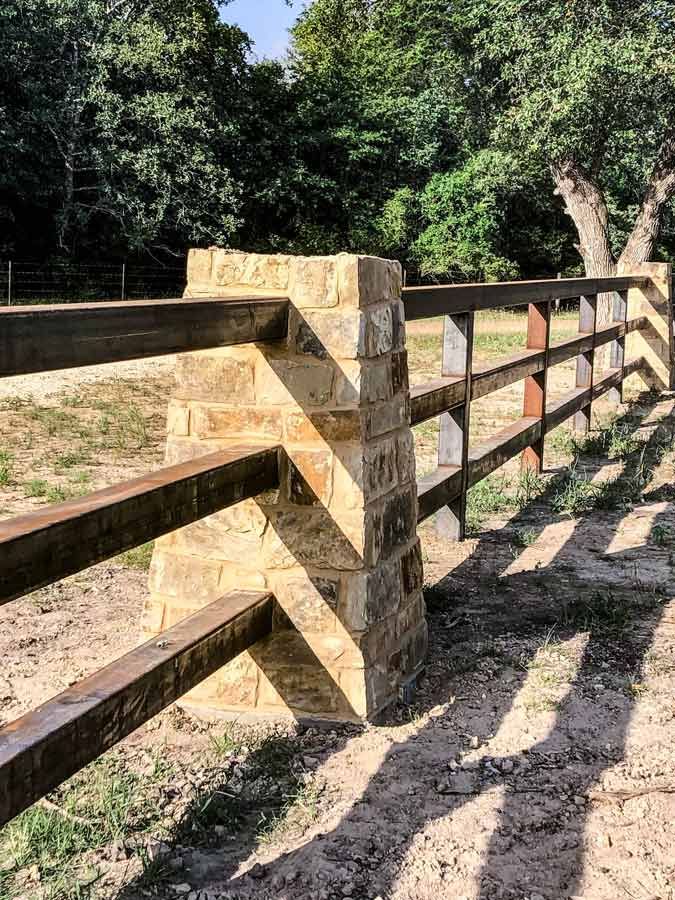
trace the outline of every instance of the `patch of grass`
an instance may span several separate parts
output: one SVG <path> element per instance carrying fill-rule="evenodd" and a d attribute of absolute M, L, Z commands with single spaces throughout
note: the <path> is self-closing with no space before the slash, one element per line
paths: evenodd
<path fill-rule="evenodd" d="M 44 497 L 49 489 L 49 483 L 43 479 L 33 478 L 23 483 L 24 496 L 28 498 L 40 498 Z"/>
<path fill-rule="evenodd" d="M 59 503 L 80 496 L 88 492 L 88 488 L 83 485 L 87 482 L 76 482 L 73 486 L 53 485 L 44 479 L 34 478 L 23 483 L 24 496 L 27 498 L 44 499 L 48 504 Z"/>
<path fill-rule="evenodd" d="M 105 756 L 70 780 L 48 798 L 57 808 L 35 805 L 23 813 L 5 827 L 0 834 L 0 876 L 3 880 L 3 898 L 38 895 L 46 900 L 72 900 L 89 896 L 89 888 L 100 874 L 86 862 L 86 854 L 110 843 L 144 831 L 157 824 L 161 817 L 161 810 L 157 802 L 156 778 L 142 778 L 128 769 L 121 758 L 113 754 Z"/>
<path fill-rule="evenodd" d="M 154 546 L 154 542 L 152 541 L 139 546 L 124 552 L 116 558 L 117 562 L 129 568 L 138 569 L 142 571 L 148 571 L 150 568 Z"/>
<path fill-rule="evenodd" d="M 73 434 L 77 430 L 78 424 L 78 420 L 76 416 L 57 407 L 47 407 L 34 404 L 27 411 L 28 417 L 39 424 L 46 431 L 49 436 L 65 436 Z"/>
<path fill-rule="evenodd" d="M 516 528 L 513 533 L 512 542 L 516 547 L 525 548 L 530 546 L 536 542 L 538 535 L 536 529 L 526 528 Z"/>
<path fill-rule="evenodd" d="M 13 472 L 14 459 L 13 455 L 7 451 L 0 451 L 0 487 L 8 486 L 12 483 L 14 471 Z"/>
<path fill-rule="evenodd" d="M 560 624 L 564 627 L 572 627 L 587 631 L 622 631 L 635 620 L 658 608 L 664 600 L 654 592 L 638 590 L 629 592 L 616 593 L 610 589 L 599 590 L 587 595 L 580 595 L 563 602 L 560 615 Z"/>
<path fill-rule="evenodd" d="M 656 524 L 652 527 L 650 537 L 652 542 L 658 546 L 667 546 L 673 544 L 675 541 L 675 530 L 672 526 L 661 524 Z"/>
<path fill-rule="evenodd" d="M 89 463 L 91 456 L 89 451 L 83 447 L 76 450 L 67 451 L 56 455 L 53 459 L 53 463 L 54 471 L 58 474 L 62 474 L 64 470 L 69 470 L 75 467 Z"/>
<path fill-rule="evenodd" d="M 509 491 L 512 485 L 511 480 L 502 474 L 501 476 L 489 476 L 478 483 L 469 490 L 467 496 L 467 528 L 471 533 L 479 530 L 488 517 L 514 509 L 514 497 Z"/>
<path fill-rule="evenodd" d="M 494 358 L 511 354 L 524 347 L 524 335 L 516 333 L 514 334 L 494 334 L 479 332 L 474 333 L 474 352 L 487 359 Z"/>
<path fill-rule="evenodd" d="M 280 809 L 271 816 L 261 815 L 258 825 L 257 834 L 259 841 L 263 844 L 269 844 L 279 840 L 291 833 L 302 833 L 317 820 L 319 811 L 319 803 L 324 786 L 313 779 L 308 782 L 295 785 L 292 791 L 284 795 L 283 803 Z"/>
<path fill-rule="evenodd" d="M 528 468 L 520 473 L 516 487 L 515 502 L 517 508 L 521 509 L 530 503 L 544 492 L 546 485 L 546 480 L 532 469 Z"/>
<path fill-rule="evenodd" d="M 148 425 L 147 421 L 141 410 L 136 404 L 118 401 L 98 402 L 97 407 L 101 413 L 97 426 L 98 433 L 103 437 L 102 445 L 123 450 L 134 449 L 142 449 L 149 444 Z"/>

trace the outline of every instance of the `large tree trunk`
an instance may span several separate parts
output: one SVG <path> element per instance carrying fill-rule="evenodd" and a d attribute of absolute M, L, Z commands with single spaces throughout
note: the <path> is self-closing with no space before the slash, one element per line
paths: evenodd
<path fill-rule="evenodd" d="M 617 271 L 617 263 L 612 253 L 608 234 L 609 216 L 607 206 L 603 193 L 582 168 L 570 158 L 550 166 L 556 185 L 556 191 L 564 200 L 566 208 L 576 227 L 579 237 L 579 242 L 576 246 L 583 260 L 586 273 L 588 277 L 607 277 L 615 275 Z M 598 324 L 607 324 L 611 321 L 612 311 L 612 294 L 600 294 L 598 298 Z"/>

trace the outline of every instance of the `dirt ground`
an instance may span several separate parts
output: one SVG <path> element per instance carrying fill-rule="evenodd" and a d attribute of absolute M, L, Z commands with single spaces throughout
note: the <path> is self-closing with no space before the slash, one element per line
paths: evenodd
<path fill-rule="evenodd" d="M 49 863 L 38 853 L 35 818 L 0 831 L 0 898 L 186 898 L 190 900 L 334 900 L 341 897 L 368 900 L 562 900 L 675 900 L 675 510 L 674 397 L 645 397 L 623 410 L 620 452 L 590 444 L 580 453 L 559 432 L 548 441 L 546 477 L 517 509 L 487 510 L 471 539 L 456 545 L 438 536 L 433 521 L 422 526 L 431 644 L 427 668 L 412 705 L 399 704 L 376 725 L 315 728 L 286 723 L 255 726 L 202 722 L 178 710 L 168 710 L 132 736 L 101 765 L 49 799 L 85 841 L 79 850 Z M 10 516 L 45 503 L 54 493 L 95 488 L 152 468 L 161 462 L 163 407 L 171 374 L 139 371 L 130 379 L 93 378 L 84 389 L 69 380 L 65 392 L 6 393 L 0 401 L 0 445 L 12 469 L 0 491 L 0 517 Z M 9 721 L 134 646 L 146 585 L 147 555 L 115 559 L 0 609 L 0 723 Z M 511 388 L 475 406 L 473 434 L 478 438 L 518 416 L 522 394 Z M 93 831 L 89 817 L 111 818 L 91 805 L 91 784 L 133 785 L 116 829 Z M 584 512 L 570 511 L 568 492 L 579 484 L 560 480 L 572 454 L 585 483 L 617 485 L 612 503 L 590 503 Z M 410 331 L 411 371 L 437 370 L 437 353 L 425 342 L 435 334 Z M 433 465 L 435 427 L 423 425 L 417 432 L 420 470 Z M 551 393 L 570 389 L 573 366 L 555 372 Z M 57 422 L 43 408 L 61 409 L 71 417 Z M 35 481 L 53 493 L 27 497 Z M 517 486 L 516 463 L 503 476 Z"/>

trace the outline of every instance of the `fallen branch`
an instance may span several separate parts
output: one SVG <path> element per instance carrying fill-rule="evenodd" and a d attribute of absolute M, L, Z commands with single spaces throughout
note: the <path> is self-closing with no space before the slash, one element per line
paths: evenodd
<path fill-rule="evenodd" d="M 675 794 L 675 787 L 669 786 L 638 789 L 631 791 L 591 791 L 588 795 L 589 800 L 599 802 L 622 802 L 651 794 Z"/>
<path fill-rule="evenodd" d="M 73 813 L 71 813 L 45 798 L 41 798 L 38 802 L 38 804 L 48 811 L 53 812 L 74 823 L 88 827 L 94 827 L 95 823 Z"/>

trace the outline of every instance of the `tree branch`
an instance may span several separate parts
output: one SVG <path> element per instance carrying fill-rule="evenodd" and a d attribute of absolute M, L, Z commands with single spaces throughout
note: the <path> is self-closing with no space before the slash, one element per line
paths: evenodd
<path fill-rule="evenodd" d="M 632 232 L 621 255 L 620 263 L 629 265 L 633 263 L 649 261 L 653 256 L 660 234 L 666 207 L 675 194 L 675 128 L 671 128 L 664 137 Z"/>

